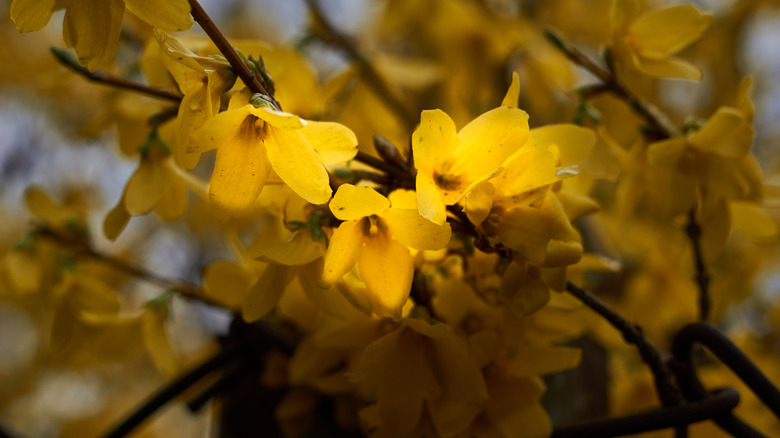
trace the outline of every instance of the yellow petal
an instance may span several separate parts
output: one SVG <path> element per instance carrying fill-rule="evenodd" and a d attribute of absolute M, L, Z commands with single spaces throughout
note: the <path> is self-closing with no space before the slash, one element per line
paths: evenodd
<path fill-rule="evenodd" d="M 249 126 L 243 126 L 249 118 L 250 114 L 249 109 L 249 104 L 238 109 L 225 111 L 218 114 L 204 122 L 201 128 L 193 133 L 192 140 L 188 145 L 187 152 L 194 153 L 196 152 L 201 153 L 214 149 L 236 137 L 241 135 L 242 128 L 249 129 Z"/>
<path fill-rule="evenodd" d="M 475 186 L 465 197 L 465 211 L 470 221 L 475 225 L 479 226 L 488 216 L 492 207 L 495 190 L 494 185 L 487 181 L 482 181 Z"/>
<path fill-rule="evenodd" d="M 703 14 L 692 5 L 678 5 L 649 12 L 640 16 L 628 29 L 626 38 L 629 39 L 629 44 L 643 57 L 654 59 L 663 59 L 678 52 L 701 37 L 712 21 L 713 15 Z"/>
<path fill-rule="evenodd" d="M 530 263 L 537 265 L 543 261 L 546 254 L 546 249 L 549 238 L 542 216 L 538 208 L 519 206 L 506 212 L 501 218 L 499 224 L 499 240 L 512 249 Z"/>
<path fill-rule="evenodd" d="M 208 265 L 204 270 L 202 276 L 202 282 L 204 286 L 204 291 L 207 296 L 234 309 L 239 309 L 245 301 L 247 295 L 253 283 L 254 279 L 250 273 L 244 268 L 232 262 L 226 261 L 217 261 Z"/>
<path fill-rule="evenodd" d="M 263 107 L 255 108 L 250 106 L 250 112 L 257 117 L 277 128 L 288 128 L 295 129 L 303 127 L 308 123 L 294 114 L 275 110 L 269 107 Z"/>
<path fill-rule="evenodd" d="M 502 106 L 517 108 L 519 97 L 520 91 L 520 87 L 519 76 L 517 72 L 513 72 L 511 84 L 502 102 Z"/>
<path fill-rule="evenodd" d="M 413 260 L 409 251 L 406 247 L 391 239 L 381 236 L 367 239 L 358 259 L 358 265 L 361 276 L 372 298 L 374 306 L 374 312 L 381 317 L 400 318 L 402 309 L 407 300 L 411 287 L 414 269 Z"/>
<path fill-rule="evenodd" d="M 163 309 L 159 311 L 149 309 L 142 315 L 142 332 L 144 345 L 158 369 L 159 369 L 168 376 L 174 376 L 180 371 L 181 365 L 174 353 L 171 347 L 165 328 L 165 324 L 168 314 L 167 309 Z"/>
<path fill-rule="evenodd" d="M 657 60 L 635 57 L 633 59 L 634 65 L 639 71 L 650 76 L 664 78 L 676 78 L 692 80 L 700 80 L 702 76 L 701 70 L 693 64 L 678 58 L 670 58 L 661 60 Z"/>
<path fill-rule="evenodd" d="M 526 150 L 512 157 L 505 165 L 503 170 L 495 177 L 490 180 L 497 189 L 505 196 L 518 194 L 536 189 L 559 180 L 556 169 L 557 165 L 556 159 L 547 147 L 535 145 Z"/>
<path fill-rule="evenodd" d="M 451 230 L 448 223 L 437 225 L 430 221 L 422 217 L 416 209 L 410 209 L 390 208 L 383 213 L 382 218 L 388 223 L 393 238 L 410 247 L 420 250 L 435 250 L 443 248 L 448 244 L 451 236 Z"/>
<path fill-rule="evenodd" d="M 557 147 L 560 153 L 560 167 L 566 167 L 580 163 L 588 157 L 596 141 L 595 133 L 590 129 L 571 124 L 560 124 L 556 125 L 549 125 L 531 130 L 531 134 L 536 141 L 538 145 L 544 147 L 553 146 Z"/>
<path fill-rule="evenodd" d="M 287 287 L 293 279 L 294 272 L 294 268 L 288 266 L 269 264 L 261 276 L 249 291 L 242 309 L 242 315 L 245 321 L 250 322 L 256 321 L 271 312 L 278 302 Z"/>
<path fill-rule="evenodd" d="M 210 183 L 209 194 L 211 201 L 226 212 L 231 217 L 238 215 L 250 207 L 256 200 L 260 194 L 268 178 L 270 171 L 269 159 L 265 144 L 258 135 L 250 117 L 235 136 L 228 140 L 219 147 Z"/>
<path fill-rule="evenodd" d="M 526 112 L 517 108 L 499 107 L 481 115 L 465 126 L 458 134 L 461 141 L 454 153 L 455 161 L 452 167 L 452 173 L 463 174 L 469 183 L 488 176 L 497 170 L 508 157 L 524 146 L 529 137 L 528 116 Z"/>
<path fill-rule="evenodd" d="M 749 151 L 753 137 L 753 128 L 742 111 L 731 107 L 720 107 L 701 129 L 697 131 L 688 138 L 689 142 L 701 149 L 714 152 L 728 158 L 740 158 Z"/>
<path fill-rule="evenodd" d="M 549 301 L 550 295 L 549 289 L 545 283 L 539 278 L 530 275 L 526 266 L 515 263 L 511 263 L 502 278 L 499 290 L 499 295 L 508 305 L 509 310 L 518 318 L 522 318 L 540 309 Z"/>
<path fill-rule="evenodd" d="M 320 158 L 300 131 L 295 129 L 277 128 L 273 126 L 265 125 L 266 131 L 265 144 L 269 160 L 273 169 L 285 184 L 301 197 L 314 204 L 323 204 L 329 201 L 332 193 L 329 183 L 329 176 Z"/>
<path fill-rule="evenodd" d="M 174 177 L 155 208 L 155 212 L 162 221 L 175 221 L 182 218 L 187 211 L 188 201 L 187 185 L 184 181 L 178 178 Z"/>
<path fill-rule="evenodd" d="M 413 190 L 397 189 L 390 193 L 388 197 L 393 208 L 408 209 L 417 209 L 417 193 Z"/>
<path fill-rule="evenodd" d="M 422 111 L 420 124 L 413 134 L 412 143 L 415 167 L 422 172 L 430 172 L 442 161 L 448 159 L 452 152 L 457 148 L 459 141 L 454 123 L 448 115 L 439 109 Z"/>
<path fill-rule="evenodd" d="M 324 122 L 308 121 L 308 124 L 301 129 L 301 132 L 310 144 L 317 152 L 323 162 L 326 166 L 336 164 L 343 163 L 352 159 L 357 153 L 357 147 L 358 141 L 356 136 L 352 130 L 341 124 L 332 122 Z"/>
<path fill-rule="evenodd" d="M 419 171 L 416 178 L 416 186 L 418 210 L 421 216 L 436 224 L 441 225 L 446 221 L 446 207 L 438 188 L 431 177 Z"/>
<path fill-rule="evenodd" d="M 172 181 L 173 177 L 170 171 L 165 164 L 165 159 L 160 159 L 154 150 L 151 150 L 148 156 L 142 158 L 139 167 L 129 180 L 126 188 L 125 199 L 125 207 L 128 213 L 132 215 L 142 215 L 151 211 L 160 200 Z"/>
<path fill-rule="evenodd" d="M 734 226 L 751 237 L 764 239 L 773 237 L 777 235 L 777 227 L 775 223 L 768 214 L 767 211 L 760 206 L 755 204 L 743 202 L 730 202 L 729 207 L 730 215 Z"/>
<path fill-rule="evenodd" d="M 13 0 L 10 9 L 10 17 L 14 22 L 18 31 L 24 33 L 38 31 L 44 28 L 48 23 L 54 11 L 56 0 Z"/>
<path fill-rule="evenodd" d="M 363 186 L 359 187 L 349 184 L 342 184 L 338 189 L 330 204 L 330 208 L 336 218 L 346 221 L 352 221 L 373 215 L 381 215 L 384 211 L 390 207 L 390 201 L 385 197 L 372 188 Z"/>
<path fill-rule="evenodd" d="M 124 0 L 128 9 L 140 18 L 154 27 L 169 31 L 184 31 L 190 28 L 192 24 L 192 20 L 190 17 L 190 7 L 188 1 L 184 0 L 159 0 L 155 1 L 145 0 Z"/>
<path fill-rule="evenodd" d="M 125 198 L 124 194 L 117 204 L 107 214 L 103 223 L 103 231 L 105 236 L 111 241 L 115 241 L 129 222 L 131 216 L 127 211 L 125 207 Z"/>
<path fill-rule="evenodd" d="M 577 240 L 567 240 L 551 239 L 548 243 L 546 250 L 546 256 L 541 266 L 546 267 L 559 267 L 571 265 L 576 263 L 581 259 L 583 252 L 582 244 Z"/>
<path fill-rule="evenodd" d="M 454 335 L 445 338 L 433 340 L 433 348 L 438 369 L 437 377 L 442 387 L 445 396 L 459 402 L 466 403 L 482 403 L 489 399 L 487 388 L 482 373 L 471 356 L 463 339 Z"/>
<path fill-rule="evenodd" d="M 328 249 L 325 256 L 323 274 L 320 284 L 321 287 L 326 288 L 330 287 L 354 266 L 357 261 L 363 246 L 363 233 L 358 222 L 354 221 L 345 221 L 334 232 L 330 239 Z"/>
<path fill-rule="evenodd" d="M 75 50 L 79 58 L 80 63 L 86 66 L 90 71 L 94 71 L 108 64 L 113 58 L 120 35 L 124 10 L 124 2 L 120 0 L 81 0 L 72 2 L 68 2 L 63 23 L 63 31 L 66 36 L 66 43 Z"/>
<path fill-rule="evenodd" d="M 647 150 L 647 159 L 649 165 L 670 169 L 675 167 L 685 151 L 687 144 L 686 140 L 681 138 L 674 138 L 650 144 Z"/>

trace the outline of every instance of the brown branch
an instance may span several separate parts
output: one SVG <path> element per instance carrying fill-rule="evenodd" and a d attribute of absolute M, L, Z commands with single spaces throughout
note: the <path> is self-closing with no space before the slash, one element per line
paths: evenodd
<path fill-rule="evenodd" d="M 197 0 L 189 0 L 191 8 L 191 14 L 194 19 L 201 27 L 216 46 L 240 78 L 251 92 L 263 95 L 268 101 L 272 103 L 277 110 L 281 110 L 281 107 L 272 94 L 266 89 L 241 58 L 227 39 L 198 2 Z"/>
<path fill-rule="evenodd" d="M 182 96 L 169 90 L 152 87 L 108 74 L 99 70 L 92 72 L 80 64 L 70 52 L 56 47 L 51 47 L 50 50 L 56 59 L 64 66 L 91 81 L 118 88 L 126 89 L 150 96 L 178 103 L 182 101 Z"/>
<path fill-rule="evenodd" d="M 622 334 L 626 342 L 635 345 L 639 351 L 641 357 L 648 366 L 653 374 L 655 386 L 661 402 L 665 406 L 675 406 L 681 403 L 683 399 L 680 390 L 672 381 L 672 374 L 664 362 L 659 352 L 645 336 L 639 326 L 631 323 L 618 313 L 608 306 L 594 294 L 572 282 L 568 280 L 566 290 L 605 319 Z"/>
<path fill-rule="evenodd" d="M 357 45 L 352 39 L 335 28 L 325 17 L 316 0 L 307 0 L 308 7 L 317 25 L 316 36 L 324 42 L 340 49 L 350 59 L 355 63 L 366 82 L 377 95 L 409 130 L 413 129 L 417 123 L 417 119 L 395 95 L 376 69 L 360 51 Z"/>
<path fill-rule="evenodd" d="M 695 277 L 695 281 L 699 290 L 699 308 L 701 321 L 707 321 L 711 307 L 709 292 L 709 287 L 710 279 L 703 257 L 701 247 L 701 228 L 696 221 L 696 209 L 692 208 L 688 214 L 688 221 L 685 230 L 687 236 L 691 243 L 696 273 Z"/>
<path fill-rule="evenodd" d="M 175 280 L 164 277 L 140 267 L 132 265 L 120 259 L 93 249 L 87 240 L 62 234 L 55 229 L 44 225 L 37 225 L 34 230 L 34 235 L 46 239 L 71 252 L 75 257 L 88 258 L 143 281 L 162 287 L 167 290 L 173 291 L 185 298 L 199 301 L 212 306 L 224 308 L 224 305 L 206 297 L 198 286 L 190 282 L 182 280 Z"/>
<path fill-rule="evenodd" d="M 612 93 L 628 104 L 648 124 L 654 140 L 659 140 L 673 137 L 678 135 L 676 128 L 669 122 L 667 117 L 662 114 L 653 106 L 632 93 L 616 76 L 612 67 L 607 71 L 575 47 L 569 44 L 560 36 L 552 30 L 546 29 L 545 35 L 549 41 L 574 63 L 584 68 L 598 78 L 608 89 Z M 606 57 L 609 63 L 611 59 L 608 51 Z"/>

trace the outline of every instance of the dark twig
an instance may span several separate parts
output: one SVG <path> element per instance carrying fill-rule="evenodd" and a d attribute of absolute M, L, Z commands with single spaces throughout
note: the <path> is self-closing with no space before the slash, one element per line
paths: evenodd
<path fill-rule="evenodd" d="M 603 83 L 581 89 L 580 96 L 583 101 L 606 91 L 610 92 L 627 103 L 639 116 L 643 118 L 649 127 L 647 134 L 650 140 L 656 141 L 678 136 L 679 132 L 669 121 L 667 117 L 650 104 L 644 101 L 629 90 L 619 79 L 616 75 L 611 52 L 607 49 L 604 56 L 608 69 L 603 69 L 578 49 L 567 42 L 559 35 L 553 31 L 548 29 L 544 33 L 549 41 L 574 63 L 584 68 L 598 78 Z M 711 306 L 709 295 L 709 276 L 702 256 L 700 240 L 701 232 L 700 226 L 695 222 L 695 208 L 689 214 L 686 230 L 692 245 L 696 270 L 696 281 L 700 293 L 699 298 L 700 316 L 701 320 L 707 320 Z"/>
<path fill-rule="evenodd" d="M 553 432 L 550 438 L 591 438 L 636 434 L 668 428 L 684 426 L 729 414 L 738 404 L 740 400 L 739 393 L 733 388 L 724 388 L 714 392 L 707 397 L 692 403 L 671 407 L 665 407 L 622 417 L 598 420 L 579 425 L 557 428 Z"/>
<path fill-rule="evenodd" d="M 386 103 L 388 107 L 405 126 L 411 130 L 417 123 L 417 119 L 395 95 L 377 70 L 361 52 L 354 41 L 334 27 L 327 19 L 319 6 L 317 0 L 307 0 L 308 7 L 317 25 L 315 30 L 316 36 L 326 43 L 338 48 L 348 56 L 357 66 L 361 74 L 367 83 L 377 95 L 381 99 Z"/>
<path fill-rule="evenodd" d="M 671 373 L 662 359 L 660 354 L 645 336 L 639 326 L 631 323 L 608 306 L 600 299 L 592 293 L 568 280 L 566 290 L 604 318 L 614 327 L 619 330 L 627 342 L 636 346 L 642 359 L 649 367 L 653 375 L 656 389 L 662 404 L 666 406 L 677 406 L 682 400 L 682 396 L 678 388 L 673 383 Z"/>
<path fill-rule="evenodd" d="M 110 438 L 117 438 L 124 437 L 142 423 L 155 412 L 207 375 L 225 365 L 246 351 L 251 344 L 251 339 L 247 338 L 241 342 L 229 347 L 225 348 L 196 368 L 161 388 L 157 393 L 153 395 L 134 412 L 111 430 L 105 437 Z"/>
<path fill-rule="evenodd" d="M 578 49 L 569 44 L 560 36 L 552 30 L 546 29 L 545 35 L 549 41 L 574 63 L 584 68 L 598 78 L 604 85 L 608 86 L 610 92 L 623 100 L 638 114 L 646 121 L 649 126 L 654 140 L 658 140 L 676 136 L 677 132 L 673 126 L 657 109 L 634 94 L 616 77 L 613 71 L 605 70 Z"/>
<path fill-rule="evenodd" d="M 703 258 L 701 247 L 701 229 L 696 220 L 696 216 L 695 209 L 691 209 L 688 214 L 688 220 L 685 231 L 691 243 L 696 273 L 695 280 L 699 290 L 699 300 L 700 320 L 707 321 L 710 311 L 711 305 L 709 293 L 709 285 L 710 279 Z"/>
<path fill-rule="evenodd" d="M 69 251 L 76 257 L 89 258 L 133 277 L 175 292 L 185 298 L 196 300 L 215 307 L 224 307 L 224 305 L 212 300 L 203 294 L 201 289 L 196 285 L 186 281 L 169 279 L 139 267 L 130 264 L 125 261 L 93 249 L 85 239 L 78 239 L 61 234 L 56 230 L 46 226 L 37 226 L 34 231 L 35 235 L 53 242 Z"/>
<path fill-rule="evenodd" d="M 281 110 L 281 106 L 274 98 L 273 94 L 269 92 L 252 72 L 220 30 L 211 19 L 202 7 L 197 0 L 189 0 L 191 8 L 191 14 L 194 19 L 201 27 L 216 46 L 237 74 L 252 93 L 257 93 L 263 95 L 267 100 L 273 104 L 276 109 Z"/>
<path fill-rule="evenodd" d="M 680 381 L 684 383 L 683 388 L 693 389 L 685 394 L 696 400 L 705 391 L 696 374 L 696 370 L 692 360 L 693 346 L 697 343 L 702 344 L 737 375 L 780 420 L 780 391 L 731 340 L 710 324 L 698 322 L 689 324 L 677 333 L 672 342 L 672 351 L 676 361 L 676 372 Z"/>
<path fill-rule="evenodd" d="M 99 70 L 94 72 L 89 71 L 87 68 L 79 64 L 75 57 L 69 51 L 55 47 L 51 47 L 50 51 L 61 64 L 91 81 L 114 87 L 126 89 L 150 96 L 178 103 L 182 100 L 182 96 L 178 94 L 168 90 L 152 87 L 108 74 Z"/>

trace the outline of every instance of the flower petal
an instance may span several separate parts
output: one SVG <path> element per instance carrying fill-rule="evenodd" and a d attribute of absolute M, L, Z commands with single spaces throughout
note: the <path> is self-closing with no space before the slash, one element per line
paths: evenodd
<path fill-rule="evenodd" d="M 38 31 L 44 28 L 50 20 L 55 8 L 55 0 L 12 0 L 10 10 L 10 17 L 14 22 L 18 31 L 24 33 Z"/>
<path fill-rule="evenodd" d="M 139 167 L 128 182 L 125 195 L 125 207 L 130 215 L 142 215 L 151 211 L 160 200 L 172 181 L 173 177 L 170 171 L 165 164 L 164 160 L 154 157 L 154 151 L 150 151 L 149 156 L 142 158 Z"/>
<path fill-rule="evenodd" d="M 560 167 L 566 167 L 580 163 L 588 157 L 596 141 L 595 133 L 590 129 L 571 124 L 558 124 L 556 125 L 549 125 L 533 129 L 530 133 L 540 147 L 545 147 L 556 146 L 560 153 L 559 164 Z"/>
<path fill-rule="evenodd" d="M 502 102 L 502 106 L 517 108 L 519 99 L 520 89 L 519 76 L 517 72 L 512 72 L 512 80 L 509 88 Z"/>
<path fill-rule="evenodd" d="M 444 111 L 437 110 L 426 110 L 421 113 L 421 119 L 419 125 L 412 135 L 412 145 L 415 167 L 422 172 L 430 173 L 442 161 L 448 159 L 459 143 L 454 122 Z"/>
<path fill-rule="evenodd" d="M 348 221 L 342 223 L 334 232 L 330 239 L 328 249 L 325 256 L 324 263 L 323 275 L 319 285 L 324 288 L 328 288 L 335 283 L 354 266 L 357 261 L 363 246 L 363 235 L 360 225 L 357 221 Z"/>
<path fill-rule="evenodd" d="M 259 196 L 268 178 L 270 171 L 269 159 L 265 145 L 254 129 L 253 123 L 244 123 L 236 136 L 223 143 L 218 149 L 214 168 L 210 182 L 209 195 L 214 204 L 227 213 L 229 217 L 234 217 L 251 206 Z"/>
<path fill-rule="evenodd" d="M 381 216 L 389 225 L 393 238 L 410 247 L 420 250 L 436 250 L 446 247 L 450 240 L 451 234 L 451 230 L 448 223 L 438 225 L 422 217 L 416 209 L 410 209 L 390 208 Z"/>
<path fill-rule="evenodd" d="M 359 187 L 349 184 L 342 184 L 338 189 L 330 204 L 330 209 L 336 218 L 346 221 L 352 221 L 373 215 L 381 215 L 384 211 L 390 207 L 390 201 L 385 197 L 372 188 L 363 186 Z"/>
<path fill-rule="evenodd" d="M 119 38 L 125 6 L 123 0 L 80 0 L 78 1 L 68 2 L 63 23 L 63 31 L 67 45 L 75 50 L 81 63 L 87 67 L 90 71 L 94 71 L 108 64 L 114 56 Z"/>
<path fill-rule="evenodd" d="M 292 267 L 281 265 L 269 264 L 261 276 L 249 291 L 242 309 L 242 315 L 245 321 L 250 322 L 256 321 L 271 312 L 278 302 L 283 293 L 294 277 L 294 272 Z"/>
<path fill-rule="evenodd" d="M 529 137 L 528 114 L 517 108 L 499 107 L 481 115 L 465 126 L 458 134 L 461 141 L 454 153 L 455 160 L 450 171 L 451 173 L 465 175 L 468 182 L 473 182 L 479 179 L 487 177 L 498 169 L 508 157 L 524 146 Z"/>
<path fill-rule="evenodd" d="M 329 183 L 329 177 L 327 171 L 318 155 L 300 131 L 295 129 L 277 128 L 273 124 L 265 126 L 266 132 L 265 143 L 268 158 L 274 171 L 291 189 L 303 198 L 314 204 L 324 204 L 330 200 L 332 192 Z"/>
<path fill-rule="evenodd" d="M 351 160 L 357 153 L 357 147 L 358 141 L 354 132 L 342 124 L 331 122 L 324 122 L 308 121 L 308 124 L 301 129 L 301 132 L 310 144 L 317 152 L 323 162 L 326 166 L 345 162 Z"/>
<path fill-rule="evenodd" d="M 678 5 L 649 12 L 641 15 L 627 30 L 629 42 L 642 57 L 661 60 L 675 54 L 701 37 L 712 21 L 714 16 L 707 14 L 702 14 L 698 9 L 691 5 Z"/>
<path fill-rule="evenodd" d="M 697 131 L 689 137 L 688 141 L 700 149 L 714 152 L 728 158 L 739 158 L 748 153 L 753 139 L 753 128 L 743 112 L 735 108 L 729 107 L 720 107 L 712 117 Z"/>
<path fill-rule="evenodd" d="M 144 0 L 124 0 L 128 9 L 140 18 L 154 27 L 169 31 L 173 31 L 178 32 L 188 30 L 192 25 L 192 20 L 190 17 L 190 7 L 188 1 L 184 0 L 160 0 L 156 1 Z"/>
<path fill-rule="evenodd" d="M 421 216 L 436 224 L 441 225 L 446 221 L 446 207 L 438 188 L 432 178 L 428 175 L 418 172 L 416 179 L 416 184 L 418 211 Z"/>
<path fill-rule="evenodd" d="M 359 256 L 358 263 L 360 274 L 374 302 L 374 313 L 381 317 L 389 317 L 400 320 L 402 309 L 410 293 L 414 269 L 413 262 L 409 249 L 388 237 L 378 236 L 366 240 L 365 245 Z"/>

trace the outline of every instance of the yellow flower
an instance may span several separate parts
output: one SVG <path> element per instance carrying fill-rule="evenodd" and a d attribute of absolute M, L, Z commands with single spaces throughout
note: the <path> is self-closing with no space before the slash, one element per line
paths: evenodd
<path fill-rule="evenodd" d="M 187 149 L 191 146 L 193 133 L 207 121 L 219 112 L 221 96 L 233 86 L 236 78 L 227 62 L 210 57 L 199 56 L 186 48 L 178 41 L 163 32 L 155 32 L 155 36 L 160 48 L 160 59 L 177 84 L 184 97 L 180 103 L 177 118 L 177 133 L 172 145 L 175 158 L 184 169 L 193 169 L 198 162 L 200 154 Z M 151 64 L 151 57 L 147 57 L 147 65 Z"/>
<path fill-rule="evenodd" d="M 701 71 L 693 64 L 672 56 L 700 38 L 712 21 L 712 15 L 702 13 L 692 5 L 677 5 L 639 15 L 639 5 L 637 0 L 617 0 L 612 4 L 611 17 L 611 44 L 616 57 L 635 69 L 650 76 L 680 78 L 697 80 L 701 78 Z"/>
<path fill-rule="evenodd" d="M 516 107 L 519 78 L 515 72 L 512 84 L 502 106 L 481 115 L 457 132 L 454 123 L 447 114 L 440 110 L 422 111 L 420 126 L 413 133 L 412 143 L 417 175 L 416 184 L 419 213 L 425 218 L 437 224 L 443 224 L 446 219 L 446 205 L 454 205 L 478 182 L 490 176 L 501 167 L 504 161 L 524 145 L 529 136 L 528 114 Z"/>
<path fill-rule="evenodd" d="M 253 204 L 274 173 L 296 193 L 307 201 L 316 204 L 325 204 L 330 198 L 332 193 L 325 164 L 347 160 L 355 156 L 357 140 L 351 130 L 338 123 L 306 121 L 293 114 L 274 110 L 258 96 L 250 96 L 247 89 L 231 97 L 228 110 L 207 121 L 197 133 L 196 142 L 190 147 L 189 152 L 202 152 L 217 148 L 217 154 L 215 166 L 211 179 L 209 194 L 215 205 L 232 217 L 239 215 Z"/>
<path fill-rule="evenodd" d="M 408 246 L 420 250 L 434 250 L 446 247 L 452 233 L 448 224 L 437 225 L 420 216 L 416 208 L 400 196 L 391 196 L 397 205 L 391 207 L 391 201 L 371 188 L 343 184 L 338 190 L 330 204 L 330 208 L 336 218 L 344 221 L 333 233 L 325 258 L 324 272 L 320 283 L 320 287 L 330 287 L 338 281 L 357 264 L 374 312 L 378 315 L 397 318 L 401 316 L 401 310 L 410 292 L 414 269 L 412 257 Z"/>
<path fill-rule="evenodd" d="M 368 345 L 363 353 L 350 378 L 358 387 L 359 393 L 369 400 L 375 400 L 379 425 L 388 436 L 403 436 L 415 429 L 423 418 L 424 406 L 429 399 L 441 397 L 458 403 L 475 404 L 488 401 L 488 391 L 480 369 L 471 356 L 468 345 L 464 339 L 456 335 L 449 325 L 443 323 L 431 324 L 420 318 L 406 318 L 398 329 Z"/>
<path fill-rule="evenodd" d="M 170 31 L 185 31 L 192 25 L 188 0 L 13 0 L 10 11 L 11 17 L 20 32 L 30 32 L 40 30 L 46 26 L 56 10 L 65 9 L 63 25 L 63 36 L 67 45 L 75 50 L 81 63 L 87 66 L 91 72 L 109 63 L 114 55 L 121 31 L 125 7 L 138 17 L 155 27 Z"/>

